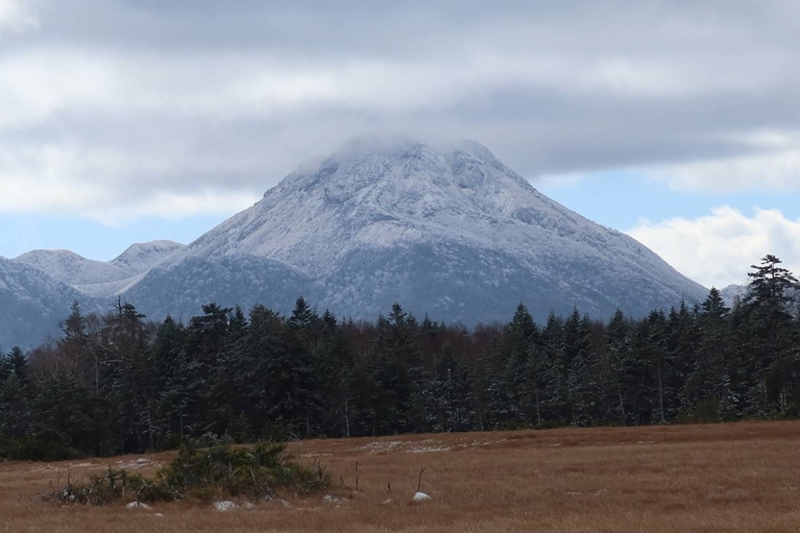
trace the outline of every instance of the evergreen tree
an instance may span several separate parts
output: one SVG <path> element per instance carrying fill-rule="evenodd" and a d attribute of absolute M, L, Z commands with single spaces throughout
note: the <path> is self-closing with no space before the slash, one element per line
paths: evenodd
<path fill-rule="evenodd" d="M 729 388 L 728 361 L 725 354 L 730 351 L 729 309 L 725 304 L 717 288 L 712 288 L 702 306 L 702 310 L 698 320 L 698 326 L 700 334 L 695 358 L 683 391 L 683 407 L 685 411 L 694 413 L 702 419 L 721 420 L 727 418 L 732 407 L 728 402 L 732 397 L 732 392 Z"/>
<path fill-rule="evenodd" d="M 625 425 L 632 421 L 629 417 L 631 410 L 631 400 L 629 396 L 629 390 L 634 383 L 632 371 L 631 340 L 631 329 L 628 321 L 622 311 L 618 309 L 612 317 L 606 330 L 607 356 L 606 370 L 603 375 L 604 405 L 611 406 L 610 413 L 614 414 L 608 418 L 610 422 Z"/>
<path fill-rule="evenodd" d="M 787 379 L 793 372 L 795 365 L 792 348 L 796 330 L 790 310 L 791 297 L 798 284 L 797 279 L 786 269 L 780 266 L 782 261 L 773 255 L 768 255 L 761 259 L 761 266 L 753 265 L 754 272 L 748 273 L 750 279 L 749 292 L 744 302 L 744 306 L 751 331 L 751 340 L 749 348 L 753 356 L 748 367 L 750 373 L 749 402 L 753 411 L 760 414 L 778 410 L 785 411 L 788 401 L 797 401 L 797 382 L 792 383 Z"/>
<path fill-rule="evenodd" d="M 209 304 L 185 326 L 170 317 L 152 324 L 130 304 L 118 299 L 111 313 L 84 315 L 76 302 L 62 324 L 63 338 L 23 354 L 18 348 L 0 356 L 0 439 L 21 440 L 43 431 L 84 452 L 100 456 L 176 446 L 184 437 L 230 438 L 238 442 L 261 438 L 379 435 L 411 432 L 489 430 L 500 427 L 669 423 L 675 420 L 726 421 L 749 417 L 800 417 L 800 317 L 797 313 L 797 281 L 772 255 L 753 268 L 748 295 L 729 310 L 718 290 L 712 288 L 702 306 L 682 304 L 666 313 L 656 309 L 643 319 L 630 319 L 618 310 L 606 325 L 595 323 L 575 309 L 565 319 L 551 313 L 541 329 L 523 304 L 507 324 L 479 325 L 472 330 L 433 322 L 427 315 L 420 323 L 398 304 L 374 322 L 339 319 L 327 309 L 321 316 L 301 297 L 288 319 L 258 304 L 248 313 Z"/>
<path fill-rule="evenodd" d="M 32 390 L 28 374 L 27 361 L 19 348 L 15 347 L 8 355 L 0 354 L 0 435 L 18 439 L 29 435 L 33 429 Z"/>

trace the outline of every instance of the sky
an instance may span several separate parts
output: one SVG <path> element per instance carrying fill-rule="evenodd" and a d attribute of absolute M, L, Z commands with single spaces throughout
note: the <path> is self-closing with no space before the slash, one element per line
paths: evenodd
<path fill-rule="evenodd" d="M 460 0 L 387 2 L 319 0 L 274 2 L 249 0 L 0 0 L 0 256 L 12 257 L 37 248 L 69 249 L 93 259 L 110 260 L 133 243 L 166 238 L 186 243 L 250 204 L 302 162 L 330 153 L 353 136 L 390 133 L 472 139 L 482 143 L 545 194 L 601 224 L 625 231 L 654 250 L 680 271 L 708 287 L 746 281 L 747 268 L 768 252 L 780 256 L 791 270 L 800 271 L 800 1 L 488 1 Z"/>

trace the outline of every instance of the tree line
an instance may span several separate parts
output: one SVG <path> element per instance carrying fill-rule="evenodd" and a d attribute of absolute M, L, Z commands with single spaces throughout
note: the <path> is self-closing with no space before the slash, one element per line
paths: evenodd
<path fill-rule="evenodd" d="M 0 357 L 0 453 L 27 442 L 101 456 L 173 448 L 186 439 L 225 439 L 242 442 L 264 439 L 364 436 L 419 432 L 450 432 L 536 427 L 663 424 L 677 422 L 711 422 L 800 416 L 800 323 L 796 278 L 771 254 L 753 268 L 745 294 L 729 308 L 714 288 L 702 304 L 653 311 L 643 319 L 631 319 L 618 310 L 606 323 L 591 320 L 576 309 L 566 318 L 552 314 L 539 325 L 521 303 L 509 324 L 478 325 L 472 329 L 414 317 L 395 304 L 388 315 L 371 322 L 339 319 L 329 311 L 319 314 L 301 297 L 288 318 L 259 305 L 246 312 L 209 303 L 185 325 L 169 317 L 160 322 L 148 321 L 132 304 L 118 301 L 111 313 L 84 315 L 76 302 L 62 325 L 63 336 L 24 353 L 17 348 Z"/>

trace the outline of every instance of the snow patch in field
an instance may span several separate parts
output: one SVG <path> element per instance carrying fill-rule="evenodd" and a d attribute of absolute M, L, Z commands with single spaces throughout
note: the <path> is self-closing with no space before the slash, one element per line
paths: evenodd
<path fill-rule="evenodd" d="M 214 507 L 217 511 L 224 512 L 232 511 L 238 509 L 239 507 L 237 504 L 231 501 L 219 501 L 214 503 Z"/>
<path fill-rule="evenodd" d="M 146 504 L 138 501 L 134 501 L 127 504 L 126 507 L 129 509 L 141 508 L 142 509 L 149 509 L 149 506 Z"/>
<path fill-rule="evenodd" d="M 161 464 L 159 463 L 147 458 L 142 457 L 135 460 L 129 461 L 117 461 L 117 465 L 121 468 L 128 469 L 135 469 L 147 467 L 153 465 L 153 466 Z"/>
<path fill-rule="evenodd" d="M 396 453 L 415 454 L 438 453 L 448 451 L 453 448 L 440 441 L 432 439 L 427 440 L 416 442 L 394 441 L 382 441 L 372 442 L 355 448 L 354 450 L 367 450 L 370 455 L 386 453 Z"/>

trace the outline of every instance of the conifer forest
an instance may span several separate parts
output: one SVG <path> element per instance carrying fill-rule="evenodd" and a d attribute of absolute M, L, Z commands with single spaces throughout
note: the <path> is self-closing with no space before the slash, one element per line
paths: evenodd
<path fill-rule="evenodd" d="M 0 456 L 29 459 L 50 459 L 83 455 L 105 456 L 174 448 L 186 439 L 241 442 L 319 437 L 339 437 L 567 426 L 638 425 L 800 417 L 800 317 L 798 313 L 798 281 L 770 254 L 750 269 L 748 286 L 729 307 L 715 288 L 701 304 L 653 311 L 645 318 L 633 319 L 618 311 L 605 323 L 591 320 L 578 309 L 564 317 L 551 314 L 545 323 L 536 323 L 521 303 L 508 324 L 479 324 L 472 328 L 411 316 L 399 304 L 372 322 L 351 320 L 316 310 L 301 297 L 288 318 L 259 305 L 247 310 L 209 304 L 185 324 L 168 317 L 160 322 L 150 321 L 122 299 L 107 314 L 83 313 L 77 302 L 62 323 L 63 335 L 25 353 L 16 347 L 0 356 Z"/>

